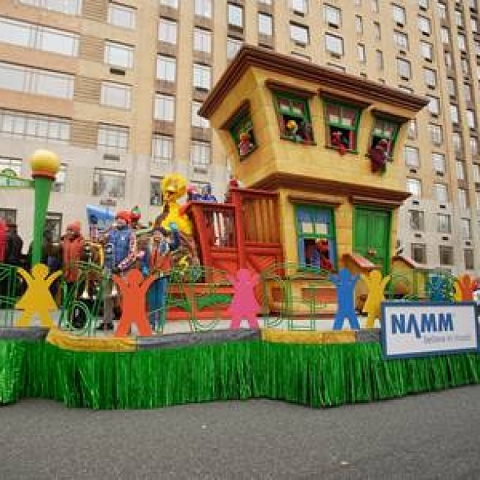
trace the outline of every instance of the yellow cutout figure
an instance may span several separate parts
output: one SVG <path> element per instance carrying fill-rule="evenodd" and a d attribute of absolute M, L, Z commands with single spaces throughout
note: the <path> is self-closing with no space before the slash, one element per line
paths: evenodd
<path fill-rule="evenodd" d="M 366 326 L 368 328 L 374 328 L 376 318 L 380 319 L 381 311 L 381 304 L 385 299 L 384 292 L 385 288 L 391 277 L 387 276 L 382 279 L 382 274 L 379 270 L 374 270 L 367 276 L 362 274 L 361 277 L 367 285 L 369 292 L 363 308 L 363 312 L 368 314 Z"/>
<path fill-rule="evenodd" d="M 34 315 L 38 314 L 41 326 L 52 327 L 53 323 L 49 311 L 59 309 L 54 300 L 50 291 L 50 286 L 62 273 L 62 271 L 57 271 L 48 277 L 49 271 L 47 266 L 43 264 L 36 264 L 32 269 L 31 274 L 22 268 L 18 268 L 17 271 L 27 283 L 27 289 L 25 293 L 16 304 L 15 309 L 24 310 L 16 325 L 22 327 L 26 327 L 30 326 L 31 320 Z"/>

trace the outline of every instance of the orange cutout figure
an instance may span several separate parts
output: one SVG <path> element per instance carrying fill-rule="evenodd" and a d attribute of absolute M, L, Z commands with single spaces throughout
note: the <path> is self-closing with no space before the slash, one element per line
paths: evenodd
<path fill-rule="evenodd" d="M 130 330 L 132 324 L 136 324 L 140 335 L 143 336 L 151 336 L 152 332 L 147 315 L 147 302 L 146 293 L 152 283 L 155 279 L 155 275 L 152 275 L 145 279 L 139 269 L 130 269 L 124 277 L 117 275 L 113 275 L 113 279 L 120 291 L 122 300 L 122 314 L 115 335 L 117 337 L 125 337 Z"/>
<path fill-rule="evenodd" d="M 464 274 L 465 275 L 460 275 L 455 283 L 455 301 L 473 301 L 473 294 L 475 283 L 470 275 Z"/>
<path fill-rule="evenodd" d="M 53 322 L 49 312 L 51 310 L 57 310 L 58 308 L 49 289 L 51 284 L 62 274 L 62 271 L 57 271 L 49 276 L 49 268 L 43 264 L 35 264 L 32 269 L 31 274 L 22 268 L 18 267 L 17 271 L 25 281 L 28 287 L 25 293 L 16 304 L 15 309 L 24 310 L 16 325 L 22 327 L 26 327 L 30 325 L 32 317 L 37 314 L 40 320 L 41 325 L 49 328 L 53 326 Z"/>

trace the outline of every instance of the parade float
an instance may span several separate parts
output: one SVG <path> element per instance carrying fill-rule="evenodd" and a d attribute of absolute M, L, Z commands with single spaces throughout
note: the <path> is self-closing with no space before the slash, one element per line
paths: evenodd
<path fill-rule="evenodd" d="M 398 208 L 408 196 L 404 189 L 401 155 L 407 124 L 427 103 L 425 99 L 376 83 L 256 47 L 244 46 L 210 93 L 200 112 L 218 133 L 234 169 L 225 200 L 219 203 L 209 190 L 202 196 L 189 190 L 186 179 L 173 172 L 163 180 L 163 206 L 157 218 L 144 227 L 127 212 L 117 212 L 114 219 L 121 227 L 118 234 L 92 224 L 84 258 L 76 264 L 79 274 L 73 285 L 53 274 L 38 259 L 48 195 L 46 187 L 55 174 L 56 157 L 37 153 L 32 164 L 34 183 L 41 179 L 35 224 L 34 253 L 30 271 L 2 265 L 0 275 L 7 288 L 2 293 L 4 327 L 0 329 L 0 403 L 12 403 L 23 397 L 52 398 L 74 407 L 107 408 L 153 408 L 184 403 L 231 399 L 268 398 L 321 407 L 378 400 L 479 382 L 480 367 L 477 337 L 476 305 L 472 302 L 473 281 L 469 276 L 422 269 L 408 258 L 394 253 Z M 190 332 L 171 334 L 166 327 L 173 322 L 187 322 Z M 50 286 L 57 281 L 63 294 L 58 306 L 54 301 Z M 104 320 L 116 302 L 120 313 L 114 325 Z M 131 256 L 135 244 L 135 260 L 127 264 L 116 256 L 123 249 L 125 258 Z M 21 278 L 25 287 L 19 295 L 16 284 Z"/>

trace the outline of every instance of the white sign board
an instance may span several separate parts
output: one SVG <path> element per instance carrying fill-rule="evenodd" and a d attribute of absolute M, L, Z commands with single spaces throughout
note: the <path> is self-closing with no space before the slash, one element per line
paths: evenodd
<path fill-rule="evenodd" d="M 381 335 L 383 354 L 385 358 L 401 358 L 417 356 L 439 355 L 450 353 L 462 353 L 478 351 L 478 334 L 476 304 L 472 302 L 451 303 L 447 302 L 430 302 L 426 303 L 414 302 L 382 302 Z"/>

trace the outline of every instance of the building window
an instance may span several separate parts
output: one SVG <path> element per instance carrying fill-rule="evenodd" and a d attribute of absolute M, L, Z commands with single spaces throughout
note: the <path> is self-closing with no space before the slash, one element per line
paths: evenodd
<path fill-rule="evenodd" d="M 325 47 L 326 51 L 333 55 L 338 56 L 342 56 L 344 53 L 343 38 L 327 33 L 325 35 Z"/>
<path fill-rule="evenodd" d="M 298 262 L 300 266 L 321 268 L 329 270 L 333 270 L 336 266 L 337 261 L 336 256 L 336 243 L 333 213 L 331 209 L 313 206 L 299 206 L 295 208 L 296 231 L 298 250 Z"/>
<path fill-rule="evenodd" d="M 406 188 L 409 193 L 413 196 L 417 197 L 421 197 L 422 191 L 422 185 L 420 180 L 412 178 L 407 178 L 406 183 Z"/>
<path fill-rule="evenodd" d="M 177 41 L 177 22 L 173 20 L 169 20 L 164 18 L 160 18 L 158 25 L 158 40 L 169 44 L 176 45 Z"/>
<path fill-rule="evenodd" d="M 397 58 L 397 73 L 402 79 L 409 80 L 411 77 L 411 66 L 410 62 L 402 58 Z"/>
<path fill-rule="evenodd" d="M 67 143 L 70 141 L 71 124 L 69 120 L 57 117 L 29 114 L 19 112 L 4 110 L 0 110 L 0 135 L 6 137 L 39 139 L 52 142 Z"/>
<path fill-rule="evenodd" d="M 446 265 L 450 266 L 453 265 L 453 247 L 441 245 L 439 247 L 439 251 L 440 265 Z"/>
<path fill-rule="evenodd" d="M 209 128 L 209 121 L 206 119 L 198 115 L 198 112 L 202 105 L 202 103 L 194 101 L 192 101 L 191 108 L 191 123 L 192 127 L 200 128 L 205 129 Z"/>
<path fill-rule="evenodd" d="M 308 13 L 308 0 L 289 0 L 291 10 L 297 13 L 304 14 Z"/>
<path fill-rule="evenodd" d="M 193 87 L 200 90 L 207 91 L 211 88 L 211 67 L 206 65 L 194 64 L 193 69 Z"/>
<path fill-rule="evenodd" d="M 437 214 L 437 229 L 438 233 L 446 234 L 450 234 L 451 232 L 451 219 L 450 215 L 444 214 Z"/>
<path fill-rule="evenodd" d="M 156 70 L 156 78 L 163 81 L 168 82 L 174 83 L 176 80 L 176 59 L 177 58 L 163 55 L 157 55 Z"/>
<path fill-rule="evenodd" d="M 398 122 L 387 119 L 376 117 L 374 121 L 374 125 L 371 137 L 370 149 L 375 148 L 378 143 L 382 140 L 388 140 L 388 146 L 387 153 L 390 160 L 392 159 L 396 141 L 400 126 Z"/>
<path fill-rule="evenodd" d="M 418 0 L 418 4 L 421 9 L 427 10 L 429 6 L 429 0 Z"/>
<path fill-rule="evenodd" d="M 381 27 L 379 22 L 373 22 L 374 35 L 374 39 L 377 41 L 381 40 Z"/>
<path fill-rule="evenodd" d="M 366 52 L 365 45 L 361 44 L 357 44 L 357 48 L 358 58 L 361 63 L 366 63 Z"/>
<path fill-rule="evenodd" d="M 412 168 L 419 168 L 420 166 L 420 159 L 419 152 L 418 148 L 406 145 L 404 148 L 404 155 L 405 165 Z"/>
<path fill-rule="evenodd" d="M 478 164 L 473 164 L 472 166 L 473 176 L 474 182 L 478 184 L 480 183 L 480 165 Z M 480 204 L 477 200 L 477 209 L 480 210 Z M 477 199 L 480 200 L 480 196 L 478 196 Z"/>
<path fill-rule="evenodd" d="M 432 154 L 432 161 L 434 172 L 437 174 L 445 174 L 446 168 L 445 159 L 445 155 L 441 153 L 435 153 L 437 152 L 433 153 Z"/>
<path fill-rule="evenodd" d="M 212 16 L 212 0 L 195 0 L 194 3 L 194 9 L 195 15 L 199 16 L 200 17 L 211 18 Z"/>
<path fill-rule="evenodd" d="M 272 16 L 267 14 L 262 13 L 258 13 L 258 30 L 259 34 L 267 36 L 272 36 L 273 34 L 273 20 Z"/>
<path fill-rule="evenodd" d="M 478 143 L 478 139 L 475 137 L 470 137 L 469 141 L 470 145 L 470 150 L 472 157 L 477 157 L 479 153 Z"/>
<path fill-rule="evenodd" d="M 66 99 L 73 99 L 73 75 L 59 73 L 33 68 L 21 66 L 0 62 L 0 88 L 26 93 Z"/>
<path fill-rule="evenodd" d="M 17 210 L 13 209 L 10 209 L 0 208 L 0 218 L 3 218 L 7 224 L 15 224 L 17 223 L 16 218 L 17 220 Z"/>
<path fill-rule="evenodd" d="M 447 89 L 450 98 L 456 98 L 456 91 L 455 80 L 452 78 L 447 78 Z"/>
<path fill-rule="evenodd" d="M 355 17 L 355 29 L 358 35 L 363 33 L 363 20 L 361 16 L 357 15 Z"/>
<path fill-rule="evenodd" d="M 459 157 L 459 158 L 463 157 L 463 151 L 462 138 L 459 132 L 453 132 L 452 135 L 452 142 L 454 151 L 457 158 Z"/>
<path fill-rule="evenodd" d="M 472 90 L 471 85 L 467 84 L 463 84 L 464 98 L 466 103 L 472 102 Z"/>
<path fill-rule="evenodd" d="M 432 88 L 436 88 L 437 84 L 437 76 L 436 71 L 428 68 L 423 69 L 424 73 L 424 77 L 425 83 L 428 87 Z"/>
<path fill-rule="evenodd" d="M 66 180 L 67 171 L 67 167 L 65 164 L 61 164 L 59 171 L 56 173 L 54 182 L 52 186 L 52 191 L 55 192 L 60 193 L 65 192 Z"/>
<path fill-rule="evenodd" d="M 113 107 L 122 109 L 129 110 L 131 106 L 131 87 L 126 85 L 119 84 L 110 82 L 102 82 L 101 87 L 101 98 L 100 103 L 104 106 Z"/>
<path fill-rule="evenodd" d="M 241 160 L 242 159 L 249 155 L 257 146 L 254 133 L 253 124 L 249 113 L 246 113 L 239 116 L 233 123 L 230 129 L 230 134 Z"/>
<path fill-rule="evenodd" d="M 243 40 L 234 39 L 236 38 L 227 37 L 227 58 L 228 60 L 232 60 L 241 48 L 243 44 Z"/>
<path fill-rule="evenodd" d="M 394 41 L 397 47 L 402 50 L 408 50 L 409 48 L 408 35 L 402 32 L 396 31 L 393 32 Z"/>
<path fill-rule="evenodd" d="M 228 22 L 228 26 L 239 30 L 243 30 L 243 7 L 229 3 L 227 8 Z"/>
<path fill-rule="evenodd" d="M 439 125 L 433 124 L 429 124 L 428 126 L 430 134 L 430 138 L 433 144 L 437 145 L 441 145 L 443 142 L 443 131 L 441 126 Z"/>
<path fill-rule="evenodd" d="M 414 210 L 410 210 L 409 213 L 409 225 L 412 230 L 423 231 L 424 231 L 424 212 L 422 211 Z"/>
<path fill-rule="evenodd" d="M 418 25 L 419 29 L 423 34 L 430 35 L 431 32 L 431 28 L 430 19 L 426 17 L 420 16 L 418 18 Z"/>
<path fill-rule="evenodd" d="M 170 95 L 159 94 L 155 94 L 154 116 L 155 120 L 167 121 L 168 122 L 173 122 L 175 118 L 175 97 Z"/>
<path fill-rule="evenodd" d="M 427 262 L 426 249 L 426 244 L 412 243 L 411 246 L 411 255 L 413 260 L 418 263 L 422 264 L 426 264 Z"/>
<path fill-rule="evenodd" d="M 30 5 L 36 7 L 61 13 L 68 15 L 80 15 L 82 8 L 82 0 L 65 0 L 61 1 L 57 0 L 19 0 L 20 4 Z"/>
<path fill-rule="evenodd" d="M 406 9 L 401 6 L 394 4 L 392 6 L 393 20 L 398 24 L 402 25 L 402 26 L 406 24 L 406 14 L 405 10 Z"/>
<path fill-rule="evenodd" d="M 329 25 L 337 28 L 341 26 L 342 20 L 341 9 L 331 5 L 325 4 L 323 12 L 324 12 L 324 21 Z"/>
<path fill-rule="evenodd" d="M 159 134 L 154 134 L 152 140 L 152 159 L 154 163 L 161 164 L 166 164 L 170 163 L 173 159 L 173 139 L 172 137 Z"/>
<path fill-rule="evenodd" d="M 378 13 L 379 11 L 379 5 L 378 0 L 371 0 L 371 11 L 375 13 Z"/>
<path fill-rule="evenodd" d="M 96 168 L 94 170 L 92 195 L 113 198 L 125 198 L 125 183 L 126 175 L 124 171 L 120 171 Z"/>
<path fill-rule="evenodd" d="M 471 220 L 466 218 L 462 218 L 461 221 L 462 239 L 466 240 L 470 240 L 472 238 L 471 225 Z"/>
<path fill-rule="evenodd" d="M 57 29 L 44 27 L 30 23 L 0 17 L 0 42 L 6 43 L 23 47 L 74 57 L 78 56 L 79 40 L 79 35 Z"/>
<path fill-rule="evenodd" d="M 280 130 L 281 138 L 287 139 L 300 142 L 307 143 L 313 142 L 313 135 L 308 100 L 304 98 L 300 98 L 285 92 L 277 92 L 275 95 L 275 106 Z"/>
<path fill-rule="evenodd" d="M 178 9 L 178 4 L 179 0 L 160 0 L 160 4 L 171 8 Z"/>
<path fill-rule="evenodd" d="M 415 119 L 413 119 L 409 121 L 409 122 L 407 134 L 408 139 L 413 140 L 415 140 L 418 136 L 418 130 L 417 123 Z"/>
<path fill-rule="evenodd" d="M 459 49 L 464 52 L 467 50 L 466 45 L 466 40 L 465 35 L 461 34 L 458 34 L 457 39 Z"/>
<path fill-rule="evenodd" d="M 157 177 L 153 176 L 154 177 L 150 177 L 150 206 L 159 206 L 163 204 L 162 191 L 161 185 L 162 179 L 161 177 Z"/>
<path fill-rule="evenodd" d="M 100 124 L 98 130 L 98 136 L 97 145 L 100 150 L 117 153 L 118 152 L 127 152 L 128 148 L 129 132 L 129 128 L 122 126 L 106 124 Z"/>
<path fill-rule="evenodd" d="M 212 33 L 211 31 L 199 28 L 195 28 L 194 31 L 194 43 L 193 43 L 195 51 L 202 52 L 210 54 L 211 53 L 212 37 Z"/>
<path fill-rule="evenodd" d="M 447 46 L 450 42 L 450 33 L 448 28 L 446 27 L 441 27 L 440 31 L 442 43 L 446 44 Z"/>
<path fill-rule="evenodd" d="M 22 164 L 22 160 L 20 159 L 12 158 L 8 157 L 0 156 L 0 173 L 4 174 L 8 173 L 17 176 L 21 176 Z"/>
<path fill-rule="evenodd" d="M 458 200 L 459 206 L 462 211 L 468 210 L 469 206 L 468 194 L 467 190 L 460 188 L 458 190 Z"/>
<path fill-rule="evenodd" d="M 465 165 L 463 161 L 456 161 L 456 170 L 457 180 L 465 180 Z"/>
<path fill-rule="evenodd" d="M 458 125 L 459 123 L 459 113 L 458 106 L 456 105 L 451 104 L 450 107 L 450 115 L 451 121 L 453 125 Z"/>
<path fill-rule="evenodd" d="M 108 23 L 117 26 L 125 28 L 134 29 L 136 25 L 136 10 L 135 8 L 110 2 L 108 8 Z"/>
<path fill-rule="evenodd" d="M 428 96 L 426 97 L 430 100 L 428 105 L 428 109 L 431 115 L 436 116 L 440 115 L 440 101 L 438 97 L 432 96 Z"/>
<path fill-rule="evenodd" d="M 420 53 L 423 59 L 429 61 L 433 61 L 433 45 L 430 43 L 424 41 L 420 41 Z"/>
<path fill-rule="evenodd" d="M 128 69 L 133 68 L 133 47 L 125 45 L 107 41 L 105 44 L 105 51 L 104 60 L 106 64 L 123 68 Z"/>
<path fill-rule="evenodd" d="M 52 237 L 53 242 L 59 242 L 61 238 L 62 226 L 62 214 L 54 212 L 47 212 L 45 217 L 45 221 L 44 232 L 50 232 Z"/>
<path fill-rule="evenodd" d="M 325 101 L 325 113 L 326 129 L 328 146 L 343 150 L 356 151 L 357 147 L 358 127 L 361 113 L 360 109 L 352 106 L 328 101 Z"/>
<path fill-rule="evenodd" d="M 383 52 L 380 50 L 376 50 L 376 66 L 378 70 L 383 70 L 384 66 L 383 56 Z"/>
<path fill-rule="evenodd" d="M 475 113 L 473 110 L 469 110 L 467 109 L 465 113 L 466 114 L 467 124 L 470 129 L 475 130 L 476 128 L 476 122 Z"/>
<path fill-rule="evenodd" d="M 438 183 L 435 183 L 434 186 L 435 197 L 438 203 L 440 204 L 444 204 L 444 205 L 448 203 L 448 190 L 447 185 Z"/>
<path fill-rule="evenodd" d="M 474 265 L 474 251 L 471 249 L 465 249 L 464 252 L 464 257 L 465 269 L 468 270 L 472 270 L 475 268 Z"/>
<path fill-rule="evenodd" d="M 302 46 L 306 46 L 310 43 L 309 38 L 309 31 L 308 27 L 294 23 L 290 23 L 290 37 L 293 42 Z"/>
<path fill-rule="evenodd" d="M 211 162 L 211 147 L 210 143 L 197 141 L 191 141 L 190 158 L 190 162 L 194 169 L 194 171 L 207 172 L 209 166 Z"/>

